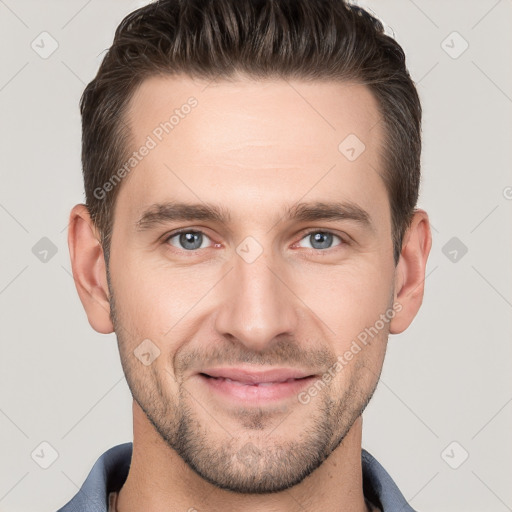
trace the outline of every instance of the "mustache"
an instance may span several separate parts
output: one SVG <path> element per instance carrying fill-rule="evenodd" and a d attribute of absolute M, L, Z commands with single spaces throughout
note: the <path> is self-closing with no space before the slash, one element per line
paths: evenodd
<path fill-rule="evenodd" d="M 265 353 L 261 352 L 248 351 L 241 342 L 237 345 L 231 344 L 225 347 L 221 347 L 217 345 L 213 347 L 206 344 L 200 348 L 184 346 L 182 350 L 178 350 L 174 355 L 173 365 L 177 374 L 182 374 L 188 371 L 198 371 L 205 367 L 220 366 L 234 366 L 245 364 L 268 367 L 289 366 L 300 368 L 313 368 L 321 372 L 330 367 L 337 359 L 335 354 L 326 347 L 318 348 L 314 343 L 315 349 L 308 347 L 303 349 L 300 344 L 294 343 L 287 340 L 269 344 L 270 348 Z"/>

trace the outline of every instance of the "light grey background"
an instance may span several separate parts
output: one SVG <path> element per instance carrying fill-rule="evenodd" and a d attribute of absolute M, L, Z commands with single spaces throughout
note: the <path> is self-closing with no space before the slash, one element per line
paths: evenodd
<path fill-rule="evenodd" d="M 436 0 L 369 0 L 361 3 L 376 12 L 405 49 L 411 74 L 418 86 L 424 109 L 423 179 L 419 206 L 429 211 L 433 232 L 433 245 L 428 265 L 424 305 L 408 331 L 391 337 L 381 382 L 364 415 L 363 446 L 381 461 L 415 509 L 426 512 L 457 511 L 512 511 L 512 374 L 511 370 L 512 256 L 512 139 L 511 0 L 448 1 Z M 0 0 L 0 139 L 1 143 L 0 188 L 1 255 L 0 280 L 1 346 L 0 365 L 0 512 L 54 511 L 75 495 L 98 456 L 113 445 L 132 440 L 131 399 L 118 357 L 115 335 L 99 335 L 89 326 L 71 278 L 66 228 L 71 207 L 83 199 L 80 157 L 80 121 L 78 103 L 83 87 L 92 79 L 122 17 L 146 1 L 81 0 Z M 43 30 L 59 43 L 56 51 L 45 60 L 31 48 L 32 41 L 48 50 L 52 40 L 41 41 Z M 44 262 L 33 248 L 45 236 L 58 251 Z M 48 442 L 59 456 L 47 470 L 37 464 L 51 461 L 51 450 L 41 442 Z M 465 40 L 470 46 L 460 55 Z"/>

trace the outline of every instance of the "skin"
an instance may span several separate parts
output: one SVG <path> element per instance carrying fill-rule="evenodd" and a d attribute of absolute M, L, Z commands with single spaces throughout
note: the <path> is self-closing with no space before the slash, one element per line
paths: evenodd
<path fill-rule="evenodd" d="M 383 130 L 374 97 L 365 86 L 338 82 L 252 81 L 247 78 L 209 83 L 178 76 L 146 79 L 131 100 L 128 118 L 132 129 L 134 151 L 150 133 L 192 95 L 199 103 L 122 181 L 115 209 L 108 280 L 99 234 L 84 205 L 75 205 L 70 216 L 69 243 L 74 279 L 91 326 L 100 333 L 116 332 L 123 367 L 133 398 L 134 449 L 129 476 L 119 495 L 118 511 L 188 511 L 355 511 L 376 510 L 363 497 L 361 466 L 362 412 L 375 390 L 383 363 L 389 334 L 401 333 L 411 324 L 422 303 L 426 263 L 432 242 L 427 212 L 418 209 L 406 234 L 398 266 L 394 266 L 389 201 L 380 173 Z M 212 366 L 289 367 L 322 376 L 362 332 L 396 304 L 400 304 L 392 319 L 305 405 L 294 396 L 272 404 L 232 403 L 211 392 L 196 374 Z M 137 219 L 153 204 L 168 201 L 213 203 L 230 211 L 231 221 L 226 224 L 210 221 L 167 221 L 142 232 L 136 228 Z M 285 208 L 297 202 L 352 201 L 367 212 L 373 228 L 351 219 L 306 221 L 282 220 Z M 337 149 L 341 141 L 352 132 L 367 146 L 357 159 L 351 162 Z M 190 251 L 171 233 L 180 227 L 204 233 L 201 248 Z M 235 249 L 249 235 L 259 242 L 262 254 L 249 264 Z M 147 367 L 133 353 L 144 339 L 150 339 L 161 352 Z M 319 247 L 307 231 L 335 234 L 328 245 Z"/>

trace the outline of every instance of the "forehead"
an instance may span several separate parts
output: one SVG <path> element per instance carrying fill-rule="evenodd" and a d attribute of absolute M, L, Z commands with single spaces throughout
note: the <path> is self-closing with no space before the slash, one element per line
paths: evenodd
<path fill-rule="evenodd" d="M 130 202 L 134 216 L 152 204 L 166 200 L 221 202 L 226 200 L 228 192 L 231 205 L 247 209 L 271 205 L 285 193 L 287 202 L 309 195 L 311 199 L 320 200 L 345 198 L 352 201 L 356 196 L 371 209 L 383 201 L 387 204 L 387 194 L 380 176 L 382 131 L 377 103 L 370 90 L 361 84 L 322 81 L 266 80 L 241 79 L 209 82 L 184 76 L 147 78 L 137 89 L 130 102 L 126 121 L 131 130 L 133 151 L 140 153 L 143 145 L 149 147 L 123 181 L 117 203 Z"/>
<path fill-rule="evenodd" d="M 279 144 L 282 149 L 317 146 L 319 139 L 326 139 L 320 150 L 335 144 L 348 130 L 369 142 L 378 136 L 379 130 L 373 130 L 380 119 L 376 101 L 369 88 L 360 84 L 328 81 L 256 80 L 244 78 L 234 81 L 203 81 L 181 75 L 165 77 L 152 77 L 145 80 L 135 92 L 130 102 L 128 118 L 134 138 L 139 140 L 165 122 L 171 120 L 173 137 L 167 137 L 167 142 L 176 137 L 189 135 L 192 130 L 194 134 L 205 136 L 198 143 L 201 147 L 203 156 L 208 149 L 219 151 L 235 151 L 242 147 L 246 150 L 248 144 L 259 145 Z M 192 97 L 196 106 L 188 108 Z"/>

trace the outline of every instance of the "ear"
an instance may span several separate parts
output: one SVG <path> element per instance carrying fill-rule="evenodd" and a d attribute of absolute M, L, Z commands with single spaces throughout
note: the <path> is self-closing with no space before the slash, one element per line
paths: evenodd
<path fill-rule="evenodd" d="M 400 303 L 401 309 L 397 307 L 397 312 L 390 323 L 390 334 L 400 334 L 409 326 L 416 315 L 422 303 L 424 292 L 425 269 L 432 242 L 430 226 L 427 213 L 423 210 L 416 209 L 410 226 L 404 236 L 400 257 L 395 272 L 395 286 L 394 303 Z"/>
<path fill-rule="evenodd" d="M 110 316 L 110 310 L 108 285 L 106 277 L 106 268 L 104 256 L 97 230 L 90 217 L 87 205 L 79 204 L 71 209 L 68 232 L 68 242 L 73 276 L 80 299 L 85 310 L 90 324 L 97 332 L 107 334 L 114 331 Z"/>

